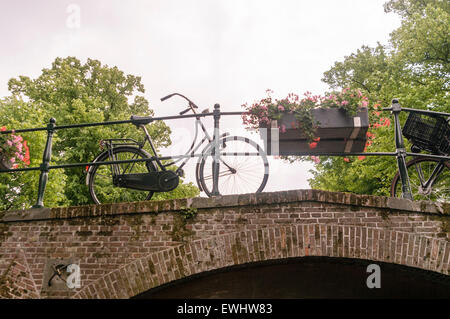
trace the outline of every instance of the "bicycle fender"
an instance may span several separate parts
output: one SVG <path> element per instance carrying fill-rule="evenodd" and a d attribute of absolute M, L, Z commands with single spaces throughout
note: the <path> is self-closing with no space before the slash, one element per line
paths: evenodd
<path fill-rule="evenodd" d="M 89 179 L 91 174 L 91 172 L 94 166 L 90 165 L 92 166 L 89 166 L 86 176 L 86 184 L 88 187 L 89 183 Z M 93 160 L 94 163 L 98 161 L 101 156 L 107 152 L 108 151 L 105 151 L 101 153 Z"/>

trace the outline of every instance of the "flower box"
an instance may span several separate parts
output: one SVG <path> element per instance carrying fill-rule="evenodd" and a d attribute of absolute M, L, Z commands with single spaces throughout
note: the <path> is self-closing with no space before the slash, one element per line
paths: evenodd
<path fill-rule="evenodd" d="M 360 108 L 356 116 L 351 118 L 344 110 L 337 108 L 316 108 L 311 110 L 315 122 L 318 123 L 315 132 L 315 136 L 321 138 L 312 149 L 306 136 L 303 132 L 294 114 L 286 112 L 282 115 L 281 119 L 272 121 L 270 126 L 265 123 L 260 123 L 260 135 L 264 142 L 265 148 L 268 155 L 318 155 L 326 153 L 342 153 L 363 152 L 365 147 L 367 138 L 366 134 L 369 127 L 368 112 L 367 108 Z"/>

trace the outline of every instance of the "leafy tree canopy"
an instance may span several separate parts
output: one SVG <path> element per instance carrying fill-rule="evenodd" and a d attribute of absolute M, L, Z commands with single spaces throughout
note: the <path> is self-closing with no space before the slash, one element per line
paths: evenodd
<path fill-rule="evenodd" d="M 391 0 L 385 3 L 385 11 L 398 13 L 401 18 L 401 26 L 392 32 L 389 43 L 385 45 L 379 44 L 373 48 L 364 46 L 335 64 L 324 74 L 323 81 L 335 90 L 348 87 L 361 89 L 371 100 L 370 119 L 372 124 L 377 123 L 380 117 L 388 117 L 388 114 L 379 113 L 379 109 L 372 108 L 378 103 L 382 107 L 389 107 L 393 98 L 398 98 L 401 104 L 406 107 L 448 112 L 450 104 L 449 84 L 450 66 L 449 62 L 450 6 L 449 2 L 444 0 Z M 317 164 L 310 183 L 313 188 L 366 194 L 389 195 L 389 187 L 397 168 L 395 159 L 386 157 L 369 157 L 359 160 L 355 158 L 344 159 L 339 157 L 327 158 L 323 157 L 321 162 Z M 374 125 L 368 131 L 375 136 L 367 150 L 368 152 L 395 151 L 393 127 Z M 401 121 L 406 120 L 406 114 L 402 114 Z"/>

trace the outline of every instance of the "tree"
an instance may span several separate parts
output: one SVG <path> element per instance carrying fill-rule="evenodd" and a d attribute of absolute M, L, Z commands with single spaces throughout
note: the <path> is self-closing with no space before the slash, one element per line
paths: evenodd
<path fill-rule="evenodd" d="M 401 104 L 406 107 L 448 112 L 450 103 L 449 84 L 450 67 L 449 60 L 450 9 L 448 1 L 432 0 L 390 0 L 385 5 L 385 11 L 398 13 L 402 20 L 401 26 L 393 31 L 388 45 L 379 44 L 374 48 L 365 46 L 348 56 L 341 62 L 336 62 L 332 68 L 324 73 L 323 81 L 334 89 L 348 87 L 361 89 L 370 99 L 371 103 L 369 113 L 371 124 L 376 123 L 380 116 L 388 117 L 387 113 L 383 115 L 373 106 L 378 104 L 382 107 L 389 107 L 393 98 L 398 98 Z M 395 158 L 367 157 L 361 161 L 356 158 L 343 159 L 338 157 L 328 158 L 323 157 L 321 163 L 316 164 L 310 184 L 315 188 L 337 191 L 344 191 L 364 194 L 389 195 L 389 186 L 397 168 Z M 385 126 L 380 127 L 372 126 L 368 133 L 376 136 L 367 148 L 368 152 L 395 151 L 393 128 Z M 401 121 L 406 120 L 406 114 L 402 114 Z"/>
<path fill-rule="evenodd" d="M 0 106 L 0 121 L 11 128 L 45 126 L 51 117 L 55 117 L 58 125 L 110 121 L 128 119 L 131 114 L 142 115 L 153 115 L 148 102 L 143 95 L 145 91 L 140 77 L 125 74 L 116 67 L 109 67 L 96 60 L 88 59 L 84 65 L 76 57 L 56 58 L 50 69 L 42 69 L 42 74 L 34 80 L 24 75 L 12 79 L 7 83 L 12 95 L 2 100 Z M 115 125 L 90 128 L 77 128 L 58 131 L 54 138 L 53 146 L 52 163 L 66 163 L 89 162 L 99 153 L 99 140 L 106 138 L 133 138 L 139 140 L 143 140 L 143 132 L 130 125 Z M 46 206 L 89 204 L 89 195 L 85 182 L 85 171 L 79 168 L 51 171 L 45 199 Z M 1 174 L 2 188 L 2 208 L 25 208 L 26 205 L 33 204 L 36 197 L 38 174 L 21 173 L 19 174 Z M 22 134 L 29 142 L 32 166 L 39 165 L 42 160 L 42 153 L 46 138 L 45 133 L 41 134 Z M 164 123 L 159 121 L 148 125 L 148 130 L 157 148 L 170 145 L 170 128 Z M 170 193 L 158 195 L 159 199 L 199 195 L 199 190 L 190 183 L 181 185 Z"/>

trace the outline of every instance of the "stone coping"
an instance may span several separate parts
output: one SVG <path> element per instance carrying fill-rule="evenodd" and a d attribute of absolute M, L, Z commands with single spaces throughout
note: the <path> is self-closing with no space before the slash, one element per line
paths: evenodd
<path fill-rule="evenodd" d="M 173 211 L 181 211 L 189 208 L 195 209 L 229 207 L 271 204 L 278 204 L 296 202 L 316 202 L 387 209 L 404 211 L 446 215 L 450 215 L 450 203 L 439 203 L 428 201 L 413 201 L 405 199 L 367 195 L 360 195 L 349 193 L 333 192 L 311 189 L 301 190 L 294 190 L 253 194 L 232 195 L 209 198 L 200 197 L 192 198 L 157 201 L 132 202 L 111 204 L 76 206 L 69 207 L 43 208 L 0 212 L 0 222 L 17 222 L 39 220 L 110 216 L 126 214 L 147 213 L 159 213 Z"/>

